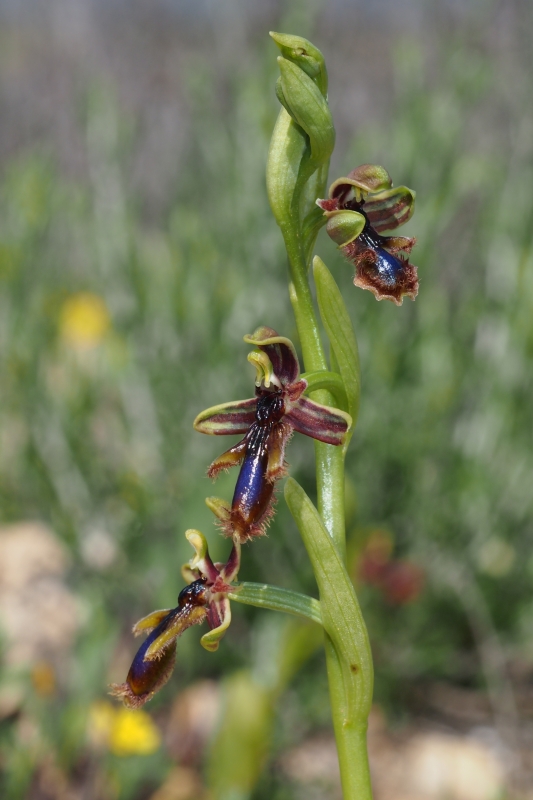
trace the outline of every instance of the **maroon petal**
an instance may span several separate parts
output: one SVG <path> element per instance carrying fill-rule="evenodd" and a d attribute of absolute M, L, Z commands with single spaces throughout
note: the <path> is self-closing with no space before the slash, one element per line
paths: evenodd
<path fill-rule="evenodd" d="M 345 412 L 319 404 L 305 397 L 301 397 L 285 416 L 284 421 L 288 422 L 296 431 L 328 444 L 339 445 L 344 442 L 345 436 L 351 425 L 351 417 Z"/>
<path fill-rule="evenodd" d="M 197 416 L 193 424 L 194 428 L 200 432 L 213 435 L 245 434 L 254 421 L 258 399 L 254 397 L 246 400 L 238 401 L 232 401 L 206 409 Z"/>

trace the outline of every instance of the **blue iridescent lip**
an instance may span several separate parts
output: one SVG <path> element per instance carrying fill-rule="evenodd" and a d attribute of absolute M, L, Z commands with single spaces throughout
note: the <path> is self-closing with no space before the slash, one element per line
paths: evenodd
<path fill-rule="evenodd" d="M 258 525 L 268 511 L 273 493 L 273 482 L 269 480 L 267 474 L 269 463 L 269 439 L 273 429 L 280 421 L 283 415 L 284 407 L 283 399 L 279 391 L 260 395 L 257 403 L 256 418 L 246 437 L 246 450 L 237 481 L 232 502 L 232 520 L 236 528 L 243 534 L 253 526 Z"/>
<path fill-rule="evenodd" d="M 384 284 L 391 288 L 396 286 L 404 268 L 402 260 L 396 256 L 388 252 L 377 240 L 377 236 L 373 235 L 371 231 L 365 229 L 359 236 L 360 242 L 373 250 L 375 254 L 375 268 Z M 367 224 L 368 229 L 370 229 L 368 222 Z"/>
<path fill-rule="evenodd" d="M 260 518 L 268 506 L 272 492 L 273 484 L 267 481 L 266 475 L 268 466 L 268 452 L 265 446 L 257 453 L 251 452 L 246 455 L 241 467 L 236 485 L 232 503 L 232 515 L 240 517 L 247 528 Z"/>
<path fill-rule="evenodd" d="M 159 659 L 144 661 L 146 653 L 151 644 L 168 628 L 170 623 L 179 612 L 179 608 L 172 610 L 149 635 L 136 653 L 127 676 L 127 683 L 135 696 L 141 696 L 152 692 L 156 686 L 160 684 L 161 679 L 168 669 L 172 669 L 175 658 L 175 647 L 169 647 L 164 651 Z"/>
<path fill-rule="evenodd" d="M 171 610 L 150 633 L 137 651 L 130 668 L 127 678 L 127 682 L 135 696 L 141 696 L 151 693 L 162 685 L 168 678 L 173 667 L 175 658 L 175 641 L 163 649 L 157 658 L 146 659 L 147 651 L 156 640 L 174 623 L 180 620 L 187 626 L 187 619 L 194 606 L 205 606 L 208 598 L 205 579 L 201 578 L 186 586 L 179 594 L 177 607 Z"/>

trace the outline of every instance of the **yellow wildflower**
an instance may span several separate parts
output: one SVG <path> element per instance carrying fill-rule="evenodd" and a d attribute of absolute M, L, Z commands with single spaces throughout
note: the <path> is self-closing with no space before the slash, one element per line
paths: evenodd
<path fill-rule="evenodd" d="M 81 292 L 72 295 L 64 302 L 60 314 L 59 325 L 62 338 L 74 348 L 83 350 L 93 348 L 100 343 L 110 327 L 110 319 L 108 310 L 102 298 L 95 294 L 88 292 Z"/>
<path fill-rule="evenodd" d="M 120 756 L 135 755 L 148 755 L 157 751 L 161 743 L 161 736 L 159 730 L 154 723 L 148 713 L 141 710 L 131 711 L 125 708 L 116 710 L 109 743 L 110 750 L 116 755 Z"/>
<path fill-rule="evenodd" d="M 90 707 L 88 731 L 89 738 L 93 745 L 98 748 L 106 747 L 116 756 L 143 755 L 148 755 L 157 751 L 161 744 L 161 735 L 159 730 L 152 720 L 148 713 L 141 710 L 131 711 L 124 708 L 117 708 L 107 701 L 97 701 Z"/>

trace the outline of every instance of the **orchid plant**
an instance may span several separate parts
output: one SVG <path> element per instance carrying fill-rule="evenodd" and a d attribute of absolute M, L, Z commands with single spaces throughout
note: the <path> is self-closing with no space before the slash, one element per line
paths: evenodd
<path fill-rule="evenodd" d="M 405 187 L 394 188 L 384 167 L 365 164 L 333 182 L 325 198 L 329 160 L 336 140 L 327 98 L 327 72 L 322 53 L 304 38 L 276 33 L 270 34 L 281 51 L 276 94 L 282 106 L 274 130 L 267 164 L 267 188 L 272 211 L 283 235 L 289 264 L 289 290 L 305 366 L 303 375 L 293 342 L 265 325 L 243 339 L 253 348 L 247 358 L 257 369 L 253 397 L 226 402 L 201 412 L 193 423 L 197 431 L 215 436 L 238 435 L 242 438 L 214 460 L 207 471 L 210 478 L 235 465 L 240 468 L 231 502 L 213 496 L 206 500 L 224 534 L 233 541 L 227 563 L 212 563 L 205 537 L 196 529 L 185 532 L 195 554 L 182 570 L 187 585 L 179 594 L 177 608 L 155 611 L 135 624 L 134 634 L 148 634 L 135 657 L 125 682 L 111 689 L 130 709 L 142 706 L 168 681 L 174 665 L 177 638 L 191 625 L 206 622 L 209 629 L 200 641 L 207 650 L 216 650 L 231 621 L 231 600 L 285 612 L 311 620 L 323 628 L 332 711 L 344 797 L 368 800 L 372 797 L 366 742 L 367 722 L 372 700 L 373 670 L 369 638 L 346 563 L 344 504 L 344 458 L 357 419 L 360 385 L 357 343 L 341 293 L 325 264 L 311 253 L 322 226 L 355 267 L 354 284 L 401 306 L 404 296 L 415 299 L 418 289 L 416 269 L 408 260 L 415 239 L 382 235 L 408 221 L 414 209 L 415 193 Z M 294 432 L 315 439 L 317 502 L 316 506 L 295 479 L 288 476 L 283 494 L 305 544 L 316 577 L 319 599 L 271 586 L 236 581 L 241 567 L 241 545 L 264 534 L 273 516 L 276 483 L 287 476 L 286 448 Z M 309 281 L 311 260 L 319 315 L 331 347 L 328 363 Z"/>

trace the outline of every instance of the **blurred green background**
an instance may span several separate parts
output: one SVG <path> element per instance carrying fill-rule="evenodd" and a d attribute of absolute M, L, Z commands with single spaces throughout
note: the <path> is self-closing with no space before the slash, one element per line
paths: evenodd
<path fill-rule="evenodd" d="M 0 640 L 0 792 L 5 800 L 247 800 L 338 797 L 324 661 L 317 632 L 271 613 L 234 605 L 232 627 L 216 655 L 203 651 L 196 628 L 179 640 L 177 673 L 144 712 L 131 716 L 105 695 L 108 682 L 123 680 L 136 647 L 130 625 L 152 609 L 172 606 L 183 582 L 179 566 L 192 555 L 182 533 L 190 526 L 204 531 L 218 559 L 228 552 L 203 501 L 213 490 L 204 469 L 220 450 L 220 442 L 192 432 L 191 421 L 204 407 L 250 394 L 253 375 L 241 337 L 264 323 L 297 340 L 287 295 L 285 253 L 266 198 L 264 171 L 269 140 L 278 109 L 274 91 L 277 52 L 267 35 L 269 29 L 300 33 L 323 49 L 330 73 L 330 101 L 339 136 L 330 179 L 366 162 L 385 165 L 396 182 L 417 190 L 417 211 L 406 232 L 419 240 L 412 259 L 419 267 L 420 297 L 397 308 L 353 287 L 352 271 L 323 234 L 317 248 L 342 287 L 360 344 L 363 390 L 361 413 L 346 467 L 350 564 L 370 631 L 376 667 L 376 799 L 390 797 L 378 782 L 384 742 L 395 753 L 426 727 L 460 738 L 475 735 L 503 765 L 498 797 L 532 797 L 533 687 L 533 253 L 533 6 L 527 0 L 294 2 L 220 0 L 216 2 L 56 0 L 48 3 L 0 3 Z M 245 548 L 241 577 L 315 593 L 312 571 L 282 499 L 268 537 Z M 288 450 L 291 472 L 313 493 L 312 443 L 296 437 Z M 214 492 L 230 499 L 236 474 L 221 478 Z M 411 791 L 410 800 L 443 796 Z"/>

